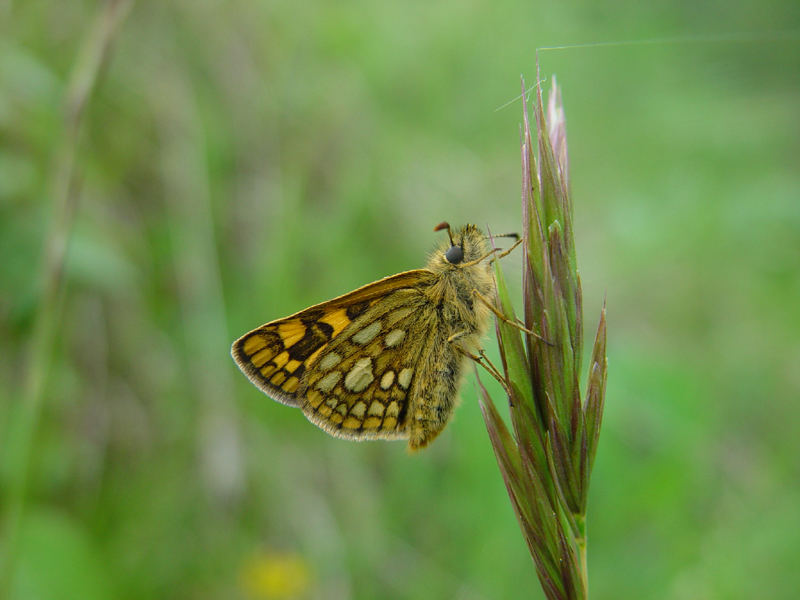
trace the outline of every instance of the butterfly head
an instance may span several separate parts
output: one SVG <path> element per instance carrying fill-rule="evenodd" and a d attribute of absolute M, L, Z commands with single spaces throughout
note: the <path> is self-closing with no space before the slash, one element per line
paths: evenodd
<path fill-rule="evenodd" d="M 486 237 L 480 229 L 474 225 L 469 224 L 460 228 L 452 229 L 448 223 L 444 222 L 436 226 L 435 231 L 447 230 L 448 239 L 443 241 L 433 254 L 430 265 L 434 270 L 443 271 L 460 268 L 487 255 L 489 248 L 486 242 Z"/>

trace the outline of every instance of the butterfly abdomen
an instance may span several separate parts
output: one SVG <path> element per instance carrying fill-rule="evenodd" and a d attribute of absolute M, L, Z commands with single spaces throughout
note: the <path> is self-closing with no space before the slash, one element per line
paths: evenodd
<path fill-rule="evenodd" d="M 429 342 L 432 349 L 424 355 L 429 359 L 420 366 L 406 424 L 410 450 L 417 450 L 425 447 L 439 435 L 449 421 L 458 401 L 458 390 L 463 373 L 464 359 L 448 341 L 447 331 L 441 329 L 432 336 Z"/>
<path fill-rule="evenodd" d="M 489 257 L 485 236 L 473 225 L 453 231 L 448 228 L 448 241 L 432 254 L 426 269 L 419 269 L 384 278 L 339 297 L 308 308 L 293 315 L 264 324 L 235 341 L 231 350 L 235 361 L 252 382 L 271 397 L 283 403 L 300 408 L 309 420 L 333 436 L 356 440 L 406 438 L 412 451 L 426 446 L 444 429 L 457 403 L 459 387 L 467 357 L 477 352 L 488 322 L 487 298 L 493 297 L 493 282 L 485 259 Z"/>

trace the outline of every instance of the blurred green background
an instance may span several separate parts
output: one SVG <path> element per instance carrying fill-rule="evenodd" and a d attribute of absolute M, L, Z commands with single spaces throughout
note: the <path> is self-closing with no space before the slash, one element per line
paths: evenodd
<path fill-rule="evenodd" d="M 589 504 L 590 585 L 593 598 L 797 598 L 800 590 L 800 42 L 800 16 L 797 0 L 625 3 L 282 1 L 183 1 L 136 3 L 120 28 L 86 112 L 76 158 L 78 204 L 70 234 L 58 330 L 32 451 L 12 599 L 540 598 L 537 579 L 507 498 L 479 412 L 472 375 L 464 382 L 461 408 L 432 448 L 410 457 L 401 443 L 351 443 L 329 438 L 295 411 L 269 400 L 245 380 L 229 357 L 230 341 L 254 327 L 394 272 L 422 266 L 440 220 L 520 231 L 519 101 L 496 111 L 519 94 L 519 73 L 534 83 L 536 46 L 711 34 L 722 40 L 586 48 L 542 53 L 542 76 L 558 75 L 567 113 L 578 257 L 584 285 L 587 337 L 591 337 L 605 295 L 609 304 L 609 378 L 606 413 Z M 6 2 L 0 8 L 0 495 L 5 510 L 21 449 L 14 447 L 40 292 L 41 255 L 53 209 L 58 150 L 69 139 L 64 106 L 70 75 L 103 2 Z M 508 279 L 519 280 L 519 256 L 506 260 Z"/>

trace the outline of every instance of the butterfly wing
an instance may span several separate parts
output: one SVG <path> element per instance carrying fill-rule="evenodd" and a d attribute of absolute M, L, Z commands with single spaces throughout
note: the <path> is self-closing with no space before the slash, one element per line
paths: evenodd
<path fill-rule="evenodd" d="M 409 412 L 413 409 L 416 377 L 422 363 L 430 358 L 433 336 L 437 333 L 435 308 L 419 288 L 397 290 L 372 305 L 321 351 L 318 358 L 304 376 L 301 408 L 309 420 L 332 435 L 356 440 L 371 439 L 399 439 L 408 437 L 407 425 Z"/>
<path fill-rule="evenodd" d="M 423 301 L 424 297 L 421 290 L 430 285 L 436 277 L 433 273 L 424 269 L 405 272 L 376 281 L 347 294 L 309 308 L 288 317 L 268 323 L 244 335 L 233 343 L 231 353 L 242 372 L 267 395 L 284 404 L 302 408 L 311 421 L 329 431 L 322 423 L 323 417 L 316 416 L 326 412 L 321 403 L 316 406 L 305 397 L 310 388 L 316 401 L 321 377 L 315 377 L 320 371 L 316 366 L 322 364 L 323 353 L 338 348 L 341 353 L 352 348 L 355 353 L 362 347 L 358 345 L 358 334 L 368 320 L 381 313 L 375 306 L 402 308 L 408 308 Z M 332 373 L 331 357 L 324 363 Z M 337 353 L 341 360 L 354 358 Z M 350 375 L 355 362 L 347 374 L 353 382 L 355 375 Z M 323 390 L 330 380 L 322 384 Z M 394 306 L 400 301 L 404 306 Z"/>

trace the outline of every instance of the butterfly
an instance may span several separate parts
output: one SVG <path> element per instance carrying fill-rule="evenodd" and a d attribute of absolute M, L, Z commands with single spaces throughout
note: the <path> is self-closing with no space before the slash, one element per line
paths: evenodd
<path fill-rule="evenodd" d="M 482 231 L 472 224 L 453 231 L 447 223 L 440 223 L 434 231 L 446 229 L 449 237 L 432 253 L 425 268 L 404 272 L 375 281 L 351 292 L 264 325 L 235 340 L 231 352 L 236 363 L 251 382 L 276 401 L 301 409 L 308 420 L 333 436 L 353 440 L 386 439 L 407 439 L 410 451 L 426 447 L 446 426 L 457 403 L 458 391 L 467 360 L 474 354 L 487 327 L 491 306 L 484 300 L 495 290 L 489 262 L 484 260 L 493 254 Z"/>

